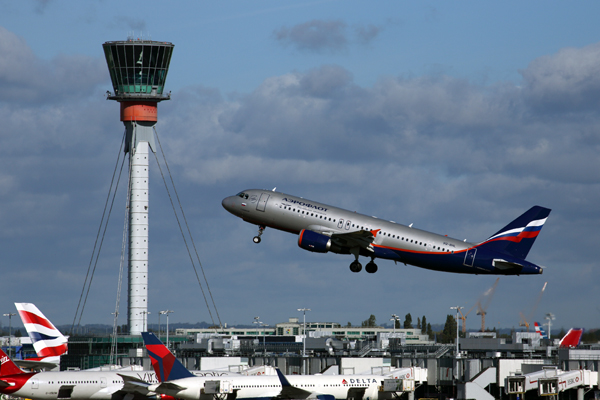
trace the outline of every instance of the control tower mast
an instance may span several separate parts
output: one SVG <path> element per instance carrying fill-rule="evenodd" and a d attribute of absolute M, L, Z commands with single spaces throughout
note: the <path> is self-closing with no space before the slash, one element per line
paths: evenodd
<path fill-rule="evenodd" d="M 128 316 L 127 323 L 130 335 L 138 335 L 147 330 L 148 312 L 148 223 L 149 189 L 149 151 L 155 152 L 154 130 L 157 120 L 157 102 L 170 99 L 170 94 L 166 96 L 163 92 L 174 45 L 170 43 L 145 40 L 128 40 L 103 43 L 103 47 L 113 87 L 115 93 L 109 93 L 108 99 L 118 101 L 120 105 L 120 117 L 126 128 L 125 152 L 130 155 L 129 182 L 129 246 L 128 269 Z"/>

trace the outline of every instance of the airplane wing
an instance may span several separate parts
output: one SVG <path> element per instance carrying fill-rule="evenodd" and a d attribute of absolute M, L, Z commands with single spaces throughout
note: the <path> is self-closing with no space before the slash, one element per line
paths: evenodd
<path fill-rule="evenodd" d="M 147 394 L 151 392 L 148 388 L 150 385 L 150 383 L 138 378 L 132 376 L 121 374 L 117 374 L 123 379 L 124 383 L 122 390 L 129 393 L 134 393 Z"/>
<path fill-rule="evenodd" d="M 152 389 L 158 393 L 162 390 L 176 390 L 178 391 L 186 389 L 186 387 L 175 384 L 177 383 L 169 382 L 162 382 L 157 385 L 153 385 L 154 389 Z"/>
<path fill-rule="evenodd" d="M 22 368 L 25 368 L 29 370 L 50 370 L 57 367 L 58 365 L 57 363 L 40 361 L 36 360 L 18 360 L 16 359 L 12 361 L 18 366 Z"/>
<path fill-rule="evenodd" d="M 372 244 L 379 230 L 379 229 L 371 231 L 362 230 L 345 233 L 335 233 L 331 234 L 331 240 L 336 244 L 342 247 L 352 248 L 353 247 L 359 247 L 367 250 L 373 252 L 373 248 Z"/>

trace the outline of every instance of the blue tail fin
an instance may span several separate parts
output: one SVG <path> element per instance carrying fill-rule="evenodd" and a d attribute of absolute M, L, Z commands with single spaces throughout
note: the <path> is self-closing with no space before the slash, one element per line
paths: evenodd
<path fill-rule="evenodd" d="M 548 217 L 551 211 L 550 209 L 538 206 L 534 206 L 516 219 L 500 230 L 478 246 L 522 259 L 525 259 Z"/>
<path fill-rule="evenodd" d="M 149 356 L 158 380 L 161 382 L 190 377 L 195 376 L 185 368 L 181 363 L 153 333 L 146 332 L 142 332 L 142 336 Z"/>

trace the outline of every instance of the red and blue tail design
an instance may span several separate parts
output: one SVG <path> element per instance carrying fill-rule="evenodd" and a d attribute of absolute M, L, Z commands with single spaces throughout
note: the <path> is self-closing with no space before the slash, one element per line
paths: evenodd
<path fill-rule="evenodd" d="M 194 377 L 169 350 L 153 333 L 146 332 L 142 332 L 143 340 L 158 380 L 161 382 L 190 377 Z"/>
<path fill-rule="evenodd" d="M 539 333 L 542 339 L 548 339 L 548 337 L 545 331 L 542 327 L 538 322 L 534 322 L 535 330 L 538 334 Z"/>
<path fill-rule="evenodd" d="M 534 206 L 519 217 L 500 230 L 477 247 L 484 248 L 522 259 L 525 259 L 548 217 L 551 211 L 550 209 L 538 206 Z"/>
<path fill-rule="evenodd" d="M 35 351 L 40 359 L 48 357 L 57 357 L 67 352 L 67 339 L 44 315 L 33 303 L 14 303 L 17 309 L 27 332 L 32 341 Z"/>

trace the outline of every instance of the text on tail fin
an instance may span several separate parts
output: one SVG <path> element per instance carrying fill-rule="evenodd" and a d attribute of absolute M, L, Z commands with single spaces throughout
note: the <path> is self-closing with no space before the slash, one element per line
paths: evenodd
<path fill-rule="evenodd" d="M 0 376 L 20 374 L 26 373 L 18 367 L 0 348 Z"/>
<path fill-rule="evenodd" d="M 154 370 L 159 381 L 162 382 L 189 377 L 193 377 L 194 375 L 186 369 L 183 365 L 153 333 L 142 332 L 143 339 Z"/>

